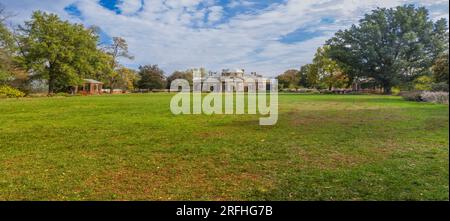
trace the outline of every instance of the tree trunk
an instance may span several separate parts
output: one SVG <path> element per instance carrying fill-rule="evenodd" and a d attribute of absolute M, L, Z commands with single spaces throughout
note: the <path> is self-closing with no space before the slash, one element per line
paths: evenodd
<path fill-rule="evenodd" d="M 112 78 L 110 81 L 110 94 L 113 94 L 114 87 L 113 80 Z"/>
<path fill-rule="evenodd" d="M 383 93 L 386 94 L 390 95 L 391 93 L 391 85 L 389 84 L 384 84 L 383 87 Z"/>
<path fill-rule="evenodd" d="M 55 77 L 51 75 L 49 77 L 48 87 L 49 85 L 48 90 L 48 94 L 51 95 L 55 92 L 54 91 Z"/>
<path fill-rule="evenodd" d="M 348 88 L 353 87 L 353 84 L 355 81 L 354 77 L 348 77 L 348 81 L 346 87 Z"/>

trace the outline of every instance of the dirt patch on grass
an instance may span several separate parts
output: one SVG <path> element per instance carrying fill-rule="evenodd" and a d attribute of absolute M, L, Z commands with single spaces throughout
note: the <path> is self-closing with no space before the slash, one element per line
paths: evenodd
<path fill-rule="evenodd" d="M 26 156 L 13 156 L 15 157 L 8 158 L 0 162 L 0 174 L 4 174 L 5 176 L 4 178 L 10 179 L 19 178 L 30 173 L 32 173 L 25 169 L 28 168 L 28 164 L 33 161 L 30 157 Z"/>
<path fill-rule="evenodd" d="M 198 132 L 193 135 L 201 138 L 219 138 L 224 136 L 225 135 L 225 131 L 206 131 L 202 132 Z"/>
<path fill-rule="evenodd" d="M 449 123 L 448 118 L 440 118 L 434 117 L 436 118 L 429 118 L 425 120 L 425 122 L 424 129 L 428 131 L 441 130 L 447 127 L 448 127 Z"/>
<path fill-rule="evenodd" d="M 368 156 L 359 154 L 349 153 L 332 152 L 324 153 L 325 152 L 317 153 L 312 153 L 305 150 L 299 150 L 297 154 L 299 158 L 299 163 L 298 168 L 309 168 L 329 170 L 348 168 L 358 166 L 367 163 L 373 162 L 373 159 L 368 158 Z"/>
<path fill-rule="evenodd" d="M 286 116 L 291 126 L 318 126 L 322 125 L 325 126 L 328 124 L 337 124 L 345 126 L 365 126 L 369 124 L 382 124 L 388 122 L 407 120 L 407 118 L 401 114 L 398 110 L 374 109 L 362 109 L 360 110 L 350 110 L 328 111 L 312 111 L 296 110 L 287 112 Z"/>
<path fill-rule="evenodd" d="M 94 175 L 86 180 L 85 185 L 87 188 L 92 189 L 92 195 L 88 198 L 97 199 L 110 199 L 121 200 L 144 199 L 147 197 L 154 200 L 162 199 L 167 200 L 170 196 L 159 191 L 167 181 L 167 177 L 161 175 L 156 172 L 141 171 L 130 168 L 122 168 L 110 171 L 106 171 L 103 173 Z"/>
<path fill-rule="evenodd" d="M 160 167 L 151 168 L 145 169 L 133 167 L 122 167 L 91 176 L 86 180 L 84 185 L 92 192 L 88 198 L 97 199 L 130 200 L 243 200 L 245 193 L 254 189 L 263 190 L 267 190 L 271 188 L 271 181 L 265 177 L 262 173 L 250 170 L 243 172 L 229 166 L 224 166 L 222 162 L 208 158 L 192 161 L 184 159 L 165 159 L 173 162 Z"/>
<path fill-rule="evenodd" d="M 5 169 L 9 168 L 14 167 L 18 164 L 22 164 L 27 161 L 26 160 L 25 157 L 21 156 L 17 156 L 13 157 L 1 160 L 0 162 L 0 166 L 4 169 Z"/>

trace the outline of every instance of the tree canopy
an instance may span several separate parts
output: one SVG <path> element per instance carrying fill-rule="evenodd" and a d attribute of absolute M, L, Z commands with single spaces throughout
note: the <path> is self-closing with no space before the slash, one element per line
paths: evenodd
<path fill-rule="evenodd" d="M 142 89 L 147 89 L 151 90 L 156 89 L 164 89 L 166 86 L 166 80 L 164 75 L 164 71 L 157 66 L 159 65 L 144 65 L 146 66 L 141 66 L 140 65 L 138 75 L 139 73 L 140 79 L 138 82 L 138 87 Z"/>
<path fill-rule="evenodd" d="M 277 78 L 281 87 L 287 88 L 296 88 L 300 87 L 309 88 L 314 88 L 318 89 L 322 88 L 326 88 L 331 91 L 334 88 L 344 88 L 348 86 L 349 82 L 347 75 L 340 66 L 337 62 L 330 58 L 328 53 L 329 49 L 329 46 L 325 46 L 317 49 L 317 51 L 313 59 L 313 63 L 304 65 L 299 70 L 291 69 L 293 70 L 288 70 L 281 75 L 280 74 Z"/>
<path fill-rule="evenodd" d="M 107 80 L 110 88 L 111 88 L 110 92 L 113 93 L 113 89 L 120 84 L 122 84 L 126 81 L 129 81 L 129 77 L 131 77 L 130 72 L 125 68 L 120 66 L 118 59 L 122 58 L 131 59 L 135 58 L 129 53 L 128 49 L 128 45 L 125 39 L 118 37 L 113 37 L 112 44 L 107 46 L 104 50 L 105 50 L 107 54 L 111 56 L 110 62 L 110 67 L 112 71 L 107 75 Z"/>
<path fill-rule="evenodd" d="M 385 93 L 390 93 L 392 87 L 401 86 L 410 89 L 418 88 L 427 89 L 437 85 L 439 89 L 449 84 L 448 63 L 448 28 L 446 19 L 430 20 L 427 8 L 405 5 L 393 8 L 378 8 L 367 14 L 356 24 L 345 30 L 340 30 L 323 46 L 318 48 L 311 63 L 301 66 L 300 70 L 290 69 L 277 77 L 282 88 L 295 88 L 304 87 L 321 89 L 348 88 L 352 83 L 362 80 L 370 82 L 372 88 L 383 88 Z M 57 15 L 38 11 L 34 12 L 30 20 L 15 29 L 8 28 L 3 22 L 12 16 L 0 5 L 0 84 L 8 84 L 20 89 L 13 82 L 29 82 L 38 79 L 48 83 L 48 93 L 68 91 L 79 85 L 85 77 L 102 81 L 111 89 L 120 88 L 132 91 L 135 86 L 145 89 L 163 89 L 175 79 L 186 79 L 192 83 L 192 70 L 176 71 L 166 79 L 163 70 L 156 65 L 141 66 L 138 73 L 119 64 L 120 59 L 135 59 L 129 52 L 126 40 L 120 37 L 113 37 L 111 44 L 103 47 L 99 46 L 99 37 L 98 28 L 94 27 L 87 28 L 80 24 L 74 24 L 60 19 Z M 206 69 L 201 68 L 201 75 L 206 77 Z"/>
<path fill-rule="evenodd" d="M 325 47 L 318 48 L 312 63 L 317 67 L 314 71 L 317 71 L 318 76 L 317 76 L 320 81 L 329 89 L 327 90 L 332 90 L 334 86 L 339 87 L 348 87 L 348 79 L 346 75 L 337 62 L 331 59 L 328 52 L 330 48 L 329 46 L 323 46 Z"/>
<path fill-rule="evenodd" d="M 9 31 L 4 22 L 8 16 L 5 8 L 0 4 L 0 84 L 3 84 L 9 81 L 13 76 L 14 68 L 15 70 L 14 63 L 14 55 L 13 57 L 14 50 L 12 33 Z"/>
<path fill-rule="evenodd" d="M 19 36 L 23 62 L 26 67 L 37 77 L 48 80 L 48 92 L 53 93 L 57 90 L 78 85 L 84 77 L 96 75 L 99 69 L 104 69 L 109 58 L 103 54 L 97 47 L 98 37 L 92 29 L 86 29 L 83 25 L 77 24 L 72 24 L 67 21 L 63 21 L 56 15 L 37 11 L 33 13 L 31 20 L 26 22 L 24 27 L 20 27 L 21 36 Z"/>
<path fill-rule="evenodd" d="M 443 54 L 436 59 L 435 63 L 432 68 L 433 75 L 435 82 L 440 83 L 445 82 L 448 86 L 449 82 L 449 57 L 448 52 Z"/>
<path fill-rule="evenodd" d="M 277 77 L 278 81 L 281 86 L 281 88 L 297 88 L 299 85 L 300 77 L 299 70 L 292 69 L 285 71 L 285 72 Z"/>
<path fill-rule="evenodd" d="M 185 71 L 177 71 L 173 72 L 170 76 L 167 77 L 167 89 L 170 89 L 171 82 L 177 79 L 183 79 L 187 80 L 190 84 L 191 86 L 193 82 L 193 71 L 191 70 L 187 70 Z"/>
<path fill-rule="evenodd" d="M 383 88 L 386 93 L 390 93 L 391 87 L 396 85 L 401 81 L 409 81 L 421 75 L 428 74 L 431 66 L 436 58 L 448 48 L 448 33 L 445 19 L 434 22 L 428 17 L 428 10 L 422 7 L 417 8 L 412 5 L 406 5 L 388 9 L 384 8 L 379 8 L 366 15 L 360 21 L 358 25 L 354 25 L 349 29 L 337 32 L 334 37 L 326 43 L 331 47 L 330 57 L 344 65 L 344 70 L 348 72 L 353 77 L 358 76 L 374 78 Z"/>

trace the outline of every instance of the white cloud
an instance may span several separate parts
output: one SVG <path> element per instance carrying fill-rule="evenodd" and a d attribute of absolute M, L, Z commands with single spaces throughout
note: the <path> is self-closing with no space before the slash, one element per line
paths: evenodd
<path fill-rule="evenodd" d="M 208 14 L 208 21 L 209 23 L 213 23 L 218 21 L 222 18 L 223 12 L 223 7 L 219 6 L 213 6 L 208 8 L 209 13 Z"/>
<path fill-rule="evenodd" d="M 13 18 L 15 23 L 21 23 L 24 21 L 29 19 L 32 12 L 38 10 L 56 13 L 63 17 L 63 18 L 70 18 L 64 10 L 65 7 L 77 1 L 78 0 L 60 0 L 56 1 L 52 0 L 41 0 L 37 1 L 33 0 L 2 0 L 0 3 L 6 6 L 7 10 L 14 12 L 16 16 Z"/>
<path fill-rule="evenodd" d="M 141 9 L 142 5 L 142 1 L 140 0 L 120 0 L 117 7 L 121 10 L 122 14 L 129 15 L 133 14 L 137 12 Z"/>
<path fill-rule="evenodd" d="M 231 8 L 242 7 L 247 7 L 251 6 L 256 5 L 256 2 L 249 1 L 247 0 L 231 0 L 227 5 L 227 7 Z"/>
<path fill-rule="evenodd" d="M 84 25 L 97 25 L 110 36 L 121 36 L 128 40 L 130 51 L 137 58 L 133 61 L 123 60 L 124 63 L 133 66 L 140 64 L 158 64 L 168 72 L 178 69 L 184 69 L 202 66 L 216 71 L 225 68 L 243 68 L 249 71 L 257 71 L 269 76 L 273 76 L 291 68 L 298 68 L 302 65 L 310 62 L 317 47 L 321 46 L 336 30 L 346 28 L 359 20 L 364 14 L 377 7 L 391 7 L 404 4 L 416 0 L 395 0 L 387 1 L 369 0 L 365 1 L 343 0 L 287 0 L 280 3 L 274 3 L 263 9 L 253 10 L 249 13 L 238 14 L 233 17 L 227 17 L 225 10 L 234 5 L 219 5 L 213 0 L 145 0 L 142 6 L 140 0 L 124 0 L 118 6 L 123 14 L 117 14 L 99 5 L 97 1 L 87 0 L 64 0 L 60 1 L 44 0 L 39 1 L 29 0 L 6 0 L 5 4 L 9 9 L 20 13 L 20 21 L 29 16 L 32 10 L 40 9 L 57 13 L 66 19 L 75 20 L 63 10 L 68 4 L 76 3 L 82 15 Z M 280 37 L 299 29 L 307 31 L 320 31 L 321 35 L 305 41 L 286 44 L 279 41 Z M 448 8 L 448 2 L 440 1 L 423 0 L 418 3 L 430 8 L 432 18 L 448 17 L 448 11 L 442 11 L 441 8 Z M 334 23 L 321 23 L 321 18 L 334 18 Z M 236 1 L 242 6 L 251 1 Z"/>

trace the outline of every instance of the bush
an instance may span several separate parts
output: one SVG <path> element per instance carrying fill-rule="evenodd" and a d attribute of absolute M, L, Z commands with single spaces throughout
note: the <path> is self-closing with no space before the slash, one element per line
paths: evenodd
<path fill-rule="evenodd" d="M 423 101 L 421 96 L 422 92 L 420 91 L 409 91 L 405 92 L 400 92 L 399 95 L 403 97 L 404 100 L 410 101 L 414 101 L 419 102 Z"/>
<path fill-rule="evenodd" d="M 17 98 L 24 97 L 25 95 L 26 94 L 21 91 L 9 86 L 0 86 L 0 97 Z"/>
<path fill-rule="evenodd" d="M 435 103 L 442 104 L 448 104 L 449 102 L 449 93 L 447 92 L 441 92 L 421 91 L 409 91 L 407 92 L 401 92 L 400 94 L 403 98 L 403 99 L 408 101 L 425 102 Z"/>
<path fill-rule="evenodd" d="M 442 82 L 438 83 L 433 83 L 431 86 L 431 90 L 435 92 L 441 91 L 445 92 L 449 92 L 449 85 L 445 82 Z"/>
<path fill-rule="evenodd" d="M 449 93 L 447 92 L 432 92 L 426 91 L 421 94 L 421 99 L 426 102 L 442 104 L 448 104 L 449 102 Z"/>
<path fill-rule="evenodd" d="M 427 76 L 421 76 L 414 80 L 414 89 L 420 91 L 431 90 L 431 87 L 433 80 L 431 77 Z"/>
<path fill-rule="evenodd" d="M 391 91 L 392 95 L 399 95 L 401 91 L 400 87 L 392 87 Z"/>

